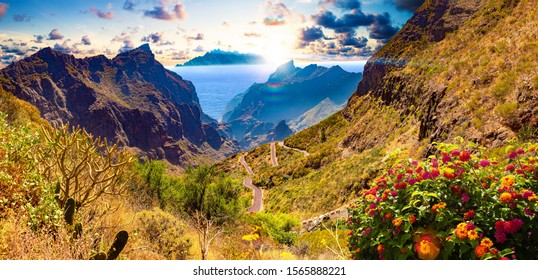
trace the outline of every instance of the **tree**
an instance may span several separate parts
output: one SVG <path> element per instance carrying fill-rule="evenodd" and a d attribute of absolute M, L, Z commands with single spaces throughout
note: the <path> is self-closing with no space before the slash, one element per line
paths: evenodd
<path fill-rule="evenodd" d="M 203 261 L 207 258 L 209 247 L 211 243 L 223 230 L 225 223 L 235 219 L 241 214 L 242 210 L 239 201 L 241 190 L 239 183 L 227 177 L 221 172 L 216 172 L 213 167 L 203 166 L 195 168 L 188 168 L 185 174 L 181 193 L 183 211 L 189 216 L 189 220 L 194 228 L 197 232 Z"/>

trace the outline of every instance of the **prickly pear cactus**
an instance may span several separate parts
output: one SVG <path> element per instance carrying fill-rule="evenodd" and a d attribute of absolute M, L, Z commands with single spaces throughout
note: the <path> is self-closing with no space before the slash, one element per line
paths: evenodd
<path fill-rule="evenodd" d="M 64 216 L 65 220 L 69 225 L 73 225 L 75 210 L 75 201 L 73 198 L 69 198 L 66 202 L 64 209 Z"/>
<path fill-rule="evenodd" d="M 112 245 L 107 254 L 107 260 L 113 260 L 117 258 L 126 245 L 129 237 L 128 232 L 124 230 L 118 232 L 116 236 Z"/>

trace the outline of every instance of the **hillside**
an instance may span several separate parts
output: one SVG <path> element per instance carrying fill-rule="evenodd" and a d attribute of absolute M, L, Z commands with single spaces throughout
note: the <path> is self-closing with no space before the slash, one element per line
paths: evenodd
<path fill-rule="evenodd" d="M 426 157 L 436 152 L 434 142 L 454 142 L 457 136 L 492 149 L 507 145 L 507 141 L 517 137 L 522 141 L 535 141 L 538 137 L 538 71 L 537 16 L 532 1 L 453 1 L 442 0 L 426 2 L 391 41 L 370 59 L 366 66 L 363 78 L 344 110 L 314 126 L 285 139 L 288 146 L 304 149 L 311 154 L 307 157 L 297 156 L 279 160 L 280 167 L 267 167 L 267 154 L 249 153 L 246 159 L 256 172 L 256 165 L 262 169 L 254 176 L 255 182 L 267 189 L 265 211 L 291 213 L 305 219 L 329 211 L 356 199 L 364 188 L 368 187 L 381 170 L 388 168 L 401 159 Z"/>
<path fill-rule="evenodd" d="M 247 54 L 236 52 L 232 52 L 224 51 L 217 49 L 206 53 L 202 56 L 196 57 L 188 61 L 183 64 L 179 64 L 175 66 L 195 66 L 218 65 L 225 65 L 248 64 L 262 64 L 266 62 L 263 57 L 255 54 Z"/>
<path fill-rule="evenodd" d="M 247 149 L 269 141 L 282 139 L 267 139 L 263 136 L 268 134 L 276 124 L 282 121 L 288 122 L 311 109 L 327 98 L 337 104 L 345 103 L 362 77 L 361 73 L 350 73 L 337 66 L 329 68 L 312 64 L 303 68 L 295 67 L 294 62 L 291 61 L 278 67 L 276 71 L 269 77 L 266 83 L 252 85 L 246 92 L 239 95 L 231 101 L 237 105 L 224 114 L 223 121 L 230 123 L 229 133 L 239 142 L 242 149 Z"/>
<path fill-rule="evenodd" d="M 303 130 L 312 126 L 320 122 L 328 117 L 344 108 L 344 105 L 338 105 L 336 104 L 328 98 L 326 98 L 316 106 L 299 116 L 291 120 L 289 125 L 292 130 L 297 132 Z"/>
<path fill-rule="evenodd" d="M 111 141 L 119 141 L 122 146 L 131 147 L 137 152 L 151 159 L 165 159 L 174 164 L 179 165 L 223 157 L 233 152 L 235 148 L 220 137 L 215 129 L 201 121 L 203 114 L 193 85 L 176 74 L 167 70 L 156 60 L 147 44 L 128 52 L 122 53 L 110 60 L 103 55 L 81 59 L 46 48 L 27 58 L 10 65 L 0 71 L 0 83 L 5 90 L 11 92 L 17 97 L 38 107 L 43 117 L 55 126 L 62 124 L 80 125 L 95 136 L 104 137 Z"/>

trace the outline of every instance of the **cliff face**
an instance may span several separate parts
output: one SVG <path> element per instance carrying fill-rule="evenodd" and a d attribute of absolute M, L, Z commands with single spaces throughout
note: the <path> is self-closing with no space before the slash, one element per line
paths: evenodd
<path fill-rule="evenodd" d="M 437 141 L 451 141 L 458 136 L 489 146 L 498 146 L 505 140 L 526 133 L 537 132 L 538 78 L 536 73 L 538 48 L 536 40 L 538 34 L 536 13 L 532 12 L 534 6 L 533 1 L 501 0 L 474 0 L 470 1 L 452 0 L 433 0 L 425 2 L 396 36 L 366 63 L 363 79 L 343 111 L 344 118 L 352 124 L 342 143 L 344 148 L 359 151 L 373 147 L 378 143 L 419 146 Z M 430 147 L 423 152 L 429 153 Z"/>
<path fill-rule="evenodd" d="M 212 157 L 221 157 L 233 151 L 232 147 L 217 135 L 215 129 L 208 125 L 203 125 L 200 119 L 202 113 L 194 87 L 190 81 L 183 80 L 179 75 L 165 69 L 154 57 L 148 45 L 143 45 L 139 48 L 120 54 L 111 60 L 101 55 L 78 60 L 72 56 L 46 48 L 27 58 L 5 68 L 0 71 L 2 87 L 19 98 L 29 102 L 39 108 L 43 117 L 54 125 L 68 123 L 75 125 L 80 125 L 95 136 L 105 137 L 111 141 L 119 141 L 124 146 L 131 147 L 153 159 L 166 159 L 172 163 L 179 165 L 195 161 L 191 154 L 198 153 Z"/>

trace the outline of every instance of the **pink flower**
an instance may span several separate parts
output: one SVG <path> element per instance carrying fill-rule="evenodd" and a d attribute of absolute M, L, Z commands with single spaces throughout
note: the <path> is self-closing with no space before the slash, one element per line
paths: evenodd
<path fill-rule="evenodd" d="M 521 155 L 525 153 L 525 151 L 521 148 L 520 147 L 517 151 L 516 149 L 516 153 L 519 155 Z"/>
<path fill-rule="evenodd" d="M 532 217 L 535 215 L 534 212 L 532 212 L 529 208 L 525 208 L 524 210 L 526 215 Z"/>
<path fill-rule="evenodd" d="M 462 151 L 459 155 L 459 159 L 464 162 L 468 162 L 471 158 L 470 153 L 467 151 Z"/>
<path fill-rule="evenodd" d="M 462 202 L 465 203 L 469 202 L 469 195 L 467 193 L 463 193 L 462 196 Z"/>
<path fill-rule="evenodd" d="M 511 172 L 515 170 L 515 166 L 512 164 L 508 164 L 506 167 L 506 171 L 507 171 Z"/>
<path fill-rule="evenodd" d="M 473 223 L 471 222 L 467 224 L 467 230 L 470 230 L 468 231 L 476 229 L 476 225 Z"/>
<path fill-rule="evenodd" d="M 436 177 L 440 176 L 440 172 L 439 169 L 435 168 L 431 170 L 431 175 L 433 179 L 438 178 Z"/>
<path fill-rule="evenodd" d="M 496 232 L 495 234 L 495 238 L 498 243 L 503 243 L 507 240 L 506 235 L 504 232 Z"/>
<path fill-rule="evenodd" d="M 443 164 L 445 164 L 451 160 L 451 158 L 448 154 L 444 153 L 446 154 L 443 154 L 442 160 Z"/>
<path fill-rule="evenodd" d="M 460 155 L 460 151 L 456 149 L 455 151 L 454 149 L 451 153 L 452 156 L 455 157 Z"/>
<path fill-rule="evenodd" d="M 438 168 L 438 160 L 436 158 L 432 158 L 431 161 L 431 163 L 432 167 L 437 168 Z"/>
<path fill-rule="evenodd" d="M 480 166 L 484 168 L 485 167 L 487 167 L 491 165 L 491 164 L 488 160 L 484 159 L 479 162 Z"/>
<path fill-rule="evenodd" d="M 514 159 L 519 155 L 514 151 L 511 151 L 510 153 L 509 151 L 508 158 L 513 160 Z"/>

